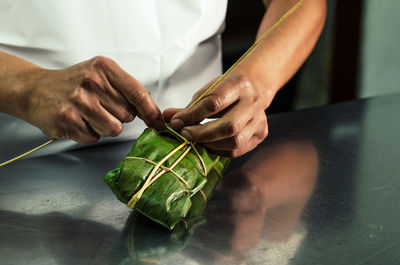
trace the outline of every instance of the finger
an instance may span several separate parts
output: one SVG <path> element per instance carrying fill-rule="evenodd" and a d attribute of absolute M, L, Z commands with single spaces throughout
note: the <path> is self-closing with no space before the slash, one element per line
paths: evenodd
<path fill-rule="evenodd" d="M 163 118 L 166 123 L 168 123 L 170 122 L 172 117 L 178 112 L 183 110 L 183 108 L 170 108 L 163 111 Z M 214 119 L 219 118 L 223 116 L 230 108 L 229 107 L 214 115 L 212 115 L 209 117 L 207 118 Z M 183 125 L 175 125 L 175 127 L 181 127 L 185 125 Z"/>
<path fill-rule="evenodd" d="M 122 123 L 99 104 L 96 104 L 93 108 L 89 109 L 83 114 L 83 118 L 96 133 L 101 136 L 117 136 L 121 133 L 122 129 Z"/>
<path fill-rule="evenodd" d="M 257 130 L 254 136 L 259 138 L 260 140 L 260 142 L 264 140 L 268 136 L 269 130 L 267 117 L 264 112 L 260 121 L 260 125 L 258 126 L 259 130 Z"/>
<path fill-rule="evenodd" d="M 81 128 L 82 129 L 78 131 L 76 141 L 83 144 L 87 144 L 94 143 L 98 141 L 100 137 L 89 125 L 86 121 L 82 120 L 83 124 Z"/>
<path fill-rule="evenodd" d="M 109 84 L 108 80 L 105 80 L 105 84 L 107 87 L 106 92 L 103 96 L 99 97 L 100 103 L 104 108 L 120 121 L 124 123 L 130 122 L 136 117 L 137 113 L 136 109 L 132 105 L 115 89 Z"/>
<path fill-rule="evenodd" d="M 204 143 L 205 146 L 211 149 L 216 150 L 228 150 L 241 149 L 247 144 L 249 140 L 254 134 L 254 129 L 255 131 L 254 124 L 254 120 L 250 120 L 247 124 L 240 132 L 230 137 L 220 140 L 212 142 L 208 142 Z"/>
<path fill-rule="evenodd" d="M 122 96 L 120 92 L 113 88 L 108 79 L 104 71 L 97 71 L 96 74 L 93 74 L 83 80 L 82 85 L 90 94 L 90 97 L 95 97 L 99 99 L 100 103 L 105 109 L 122 122 L 129 122 L 133 120 L 136 115 L 136 112 L 132 105 Z"/>
<path fill-rule="evenodd" d="M 171 108 L 164 110 L 163 115 L 162 113 L 164 121 L 168 123 L 169 121 L 170 123 L 171 118 L 178 112 L 182 110 L 182 108 Z"/>
<path fill-rule="evenodd" d="M 235 78 L 230 78 L 223 81 L 203 98 L 193 106 L 188 107 L 177 113 L 172 117 L 171 121 L 171 125 L 174 129 L 178 130 L 182 128 L 183 126 L 196 124 L 207 118 L 220 112 L 236 102 L 239 98 L 239 90 Z"/>
<path fill-rule="evenodd" d="M 74 123 L 74 127 L 69 129 L 66 138 L 71 139 L 79 143 L 84 144 L 88 144 L 97 142 L 100 137 L 87 123 L 86 121 L 81 118 L 80 118 Z"/>
<path fill-rule="evenodd" d="M 223 139 L 219 141 L 206 143 L 204 145 L 210 149 L 215 153 L 221 155 L 233 157 L 240 156 L 246 153 L 254 148 L 260 143 L 264 140 L 268 133 L 268 127 L 265 115 L 260 115 L 259 117 L 250 121 L 242 131 L 235 135 L 229 138 Z"/>
<path fill-rule="evenodd" d="M 63 109 L 56 113 L 57 117 L 57 123 L 46 130 L 46 134 L 53 138 L 58 138 L 71 139 L 80 143 L 94 143 L 99 139 L 99 135 L 88 125 L 82 117 L 82 112 L 78 109 L 74 107 L 63 108 Z"/>
<path fill-rule="evenodd" d="M 132 106 L 127 107 L 122 105 L 116 104 L 115 102 L 111 102 L 107 100 L 101 99 L 100 101 L 100 105 L 121 122 L 123 123 L 127 123 L 133 121 L 136 116 L 136 110 L 133 109 Z"/>
<path fill-rule="evenodd" d="M 111 85 L 123 95 L 127 100 L 137 111 L 138 116 L 145 122 L 147 126 L 159 129 L 163 128 L 163 122 L 160 110 L 158 108 L 155 104 L 149 93 L 142 84 L 133 77 L 126 72 L 117 64 L 113 61 L 109 59 L 102 57 L 96 57 L 96 62 L 99 67 L 104 71 Z"/>
<path fill-rule="evenodd" d="M 248 140 L 246 145 L 244 145 L 240 148 L 234 150 L 228 151 L 228 155 L 231 157 L 236 157 L 241 156 L 248 152 L 252 150 L 256 147 L 267 137 L 268 133 L 268 126 L 265 114 L 263 119 L 261 120 L 259 125 L 255 127 L 259 128 L 258 129 L 252 137 Z"/>
<path fill-rule="evenodd" d="M 207 142 L 212 142 L 223 139 L 231 137 L 239 133 L 244 127 L 253 117 L 254 115 L 252 107 L 248 105 L 246 100 L 242 100 L 237 103 L 231 110 L 226 113 L 223 117 L 201 125 L 187 126 L 182 129 L 181 134 L 186 138 L 191 141 L 204 143 Z"/>

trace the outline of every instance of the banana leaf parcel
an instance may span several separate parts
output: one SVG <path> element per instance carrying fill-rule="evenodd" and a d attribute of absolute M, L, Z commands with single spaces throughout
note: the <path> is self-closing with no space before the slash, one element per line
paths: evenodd
<path fill-rule="evenodd" d="M 156 222 L 172 230 L 179 221 L 184 219 L 193 205 L 197 207 L 203 207 L 211 194 L 202 190 L 211 175 L 215 188 L 216 183 L 215 176 L 220 179 L 229 162 L 229 158 L 225 158 L 209 153 L 206 148 L 199 144 L 192 143 L 167 126 L 165 131 L 158 133 L 152 129 L 147 128 L 136 141 L 131 150 L 122 162 L 116 168 L 105 175 L 105 181 L 119 200 Z M 192 197 L 199 193 L 202 200 L 201 205 L 191 200 L 198 200 L 199 196 Z"/>
<path fill-rule="evenodd" d="M 110 256 L 110 264 L 128 265 L 129 264 L 142 264 L 157 263 L 161 260 L 175 254 L 183 249 L 189 244 L 194 233 L 197 227 L 204 224 L 206 221 L 202 215 L 204 208 L 204 194 L 208 199 L 213 192 L 220 178 L 218 174 L 215 174 L 211 171 L 207 176 L 207 182 L 202 189 L 203 193 L 199 192 L 191 197 L 192 205 L 186 217 L 178 222 L 172 231 L 167 230 L 153 222 L 148 222 L 148 218 L 135 211 L 129 216 L 122 233 L 118 244 L 116 244 Z M 115 256 L 121 259 L 115 263 Z"/>

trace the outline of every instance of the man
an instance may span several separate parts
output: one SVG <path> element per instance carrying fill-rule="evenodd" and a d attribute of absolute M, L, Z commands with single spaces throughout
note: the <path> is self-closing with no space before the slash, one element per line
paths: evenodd
<path fill-rule="evenodd" d="M 276 93 L 292 76 L 310 53 L 322 29 L 326 11 L 326 0 L 304 0 L 303 6 L 256 48 L 209 94 L 192 107 L 167 109 L 161 114 L 159 108 L 184 106 L 195 91 L 220 73 L 220 29 L 223 23 L 227 1 L 204 0 L 144 1 L 72 1 L 32 0 L 24 1 L 23 5 L 12 0 L 3 0 L 0 5 L 0 112 L 7 114 L 0 116 L 1 156 L 2 161 L 12 153 L 21 152 L 31 144 L 45 141 L 37 129 L 13 117 L 24 120 L 38 128 L 49 137 L 71 139 L 80 143 L 94 143 L 101 137 L 121 135 L 123 123 L 129 123 L 122 134 L 123 139 L 137 137 L 143 126 L 131 122 L 136 116 L 155 129 L 161 129 L 165 120 L 189 139 L 203 144 L 221 155 L 238 156 L 250 151 L 267 136 L 268 129 L 265 111 Z M 259 29 L 258 37 L 299 1 L 295 0 L 265 0 L 266 12 Z M 53 152 L 74 146 L 72 142 L 57 141 L 47 152 Z M 194 94 L 192 102 L 210 85 L 212 81 Z M 218 118 L 201 126 L 197 123 L 209 117 Z"/>

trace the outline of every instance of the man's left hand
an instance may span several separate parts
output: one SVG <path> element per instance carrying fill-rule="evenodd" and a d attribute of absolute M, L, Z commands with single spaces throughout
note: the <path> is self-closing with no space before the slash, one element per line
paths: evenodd
<path fill-rule="evenodd" d="M 166 109 L 163 114 L 165 121 L 170 123 L 172 128 L 179 131 L 186 138 L 191 141 L 201 143 L 215 152 L 220 155 L 234 157 L 241 156 L 256 147 L 259 143 L 265 139 L 268 133 L 268 125 L 265 110 L 268 105 L 265 101 L 265 93 L 247 78 L 244 75 L 230 74 L 218 85 L 203 98 L 193 106 L 190 105 L 208 89 L 212 83 L 210 83 L 198 91 L 194 96 L 187 108 L 181 109 Z M 216 118 L 216 119 L 203 124 L 198 123 L 207 118 Z"/>

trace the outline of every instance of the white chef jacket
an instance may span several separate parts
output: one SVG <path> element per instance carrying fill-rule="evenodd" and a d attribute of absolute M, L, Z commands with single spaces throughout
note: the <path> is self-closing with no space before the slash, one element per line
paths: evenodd
<path fill-rule="evenodd" d="M 97 55 L 102 55 L 113 59 L 146 87 L 161 110 L 170 107 L 183 107 L 189 102 L 193 94 L 206 83 L 221 73 L 220 31 L 224 21 L 228 0 L 54 0 L 0 0 L 0 50 L 23 58 L 45 68 L 60 69 L 91 58 Z M 48 140 L 39 129 L 19 119 L 0 113 L 0 162 Z M 146 128 L 142 120 L 136 119 L 131 123 L 125 124 L 123 132 L 117 139 L 134 139 Z M 71 140 L 59 140 L 34 155 L 41 155 L 56 152 L 78 145 Z M 101 140 L 109 142 L 110 138 L 105 138 Z"/>

